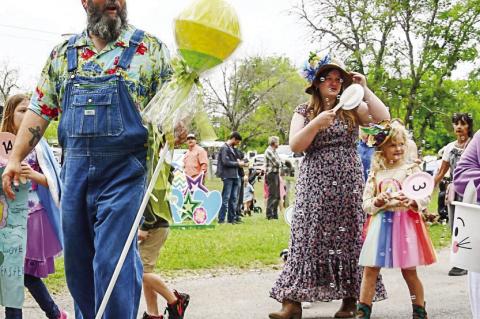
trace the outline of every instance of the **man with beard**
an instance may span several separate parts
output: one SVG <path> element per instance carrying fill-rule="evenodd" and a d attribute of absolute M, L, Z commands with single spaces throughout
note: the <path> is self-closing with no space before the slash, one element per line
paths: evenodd
<path fill-rule="evenodd" d="M 65 236 L 65 268 L 68 287 L 74 299 L 77 319 L 85 318 L 92 319 L 98 310 L 143 197 L 146 183 L 146 164 L 148 132 L 142 123 L 139 113 L 148 103 L 171 74 L 168 50 L 162 42 L 127 23 L 126 0 L 80 0 L 88 16 L 87 29 L 81 34 L 74 36 L 54 48 L 44 68 L 19 132 L 8 164 L 3 175 L 3 188 L 9 198 L 14 198 L 11 183 L 18 185 L 21 168 L 21 162 L 39 141 L 50 121 L 62 113 L 58 130 L 58 137 L 63 150 L 63 166 L 62 171 L 63 193 L 61 205 L 63 212 L 63 229 Z M 104 318 L 136 319 L 141 292 L 142 268 L 136 245 L 131 246 L 104 314 Z M 180 308 L 183 302 L 180 297 L 177 303 Z"/>

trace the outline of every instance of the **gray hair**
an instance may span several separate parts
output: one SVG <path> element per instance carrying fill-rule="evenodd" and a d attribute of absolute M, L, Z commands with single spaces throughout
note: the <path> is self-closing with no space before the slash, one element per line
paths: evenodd
<path fill-rule="evenodd" d="M 98 5 L 97 7 L 92 0 L 88 0 L 87 9 L 87 30 L 96 36 L 104 40 L 108 43 L 114 41 L 120 36 L 122 28 L 123 28 L 128 24 L 127 17 L 127 9 L 126 2 L 121 10 L 117 6 L 118 15 L 114 20 L 104 14 L 106 9 L 108 5 L 115 5 L 115 1 L 110 0 L 105 2 L 103 6 Z"/>
<path fill-rule="evenodd" d="M 277 136 L 270 136 L 268 140 L 268 145 L 273 145 L 275 142 L 275 144 L 279 144 L 279 137 Z"/>

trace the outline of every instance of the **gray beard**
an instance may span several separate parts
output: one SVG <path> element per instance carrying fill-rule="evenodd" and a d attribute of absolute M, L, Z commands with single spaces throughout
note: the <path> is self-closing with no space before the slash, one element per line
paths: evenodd
<path fill-rule="evenodd" d="M 87 18 L 87 29 L 89 33 L 94 35 L 102 39 L 108 43 L 112 42 L 118 39 L 120 35 L 122 30 L 128 23 L 127 18 L 127 12 L 126 3 L 124 8 L 119 12 L 117 17 L 113 19 L 108 16 L 104 14 L 102 8 L 95 7 L 91 0 L 88 1 Z"/>

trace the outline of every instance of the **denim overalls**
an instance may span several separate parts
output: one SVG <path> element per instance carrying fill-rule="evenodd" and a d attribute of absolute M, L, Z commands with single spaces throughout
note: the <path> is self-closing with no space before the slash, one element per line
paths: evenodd
<path fill-rule="evenodd" d="M 69 40 L 67 54 L 69 77 L 62 105 L 63 112 L 58 129 L 59 140 L 64 152 L 64 161 L 62 169 L 63 194 L 61 202 L 63 217 L 65 268 L 68 287 L 74 299 L 77 319 L 93 319 L 100 305 L 138 210 L 145 191 L 146 175 L 147 131 L 127 89 L 124 80 L 120 74 L 96 77 L 87 77 L 76 75 L 78 52 L 74 46 L 76 35 Z M 125 262 L 103 317 L 107 319 L 136 319 L 140 299 L 143 270 L 135 239 L 126 258 Z M 143 40 L 144 32 L 137 29 L 130 40 L 129 47 L 125 48 L 117 66 L 127 71 L 139 43 Z"/>

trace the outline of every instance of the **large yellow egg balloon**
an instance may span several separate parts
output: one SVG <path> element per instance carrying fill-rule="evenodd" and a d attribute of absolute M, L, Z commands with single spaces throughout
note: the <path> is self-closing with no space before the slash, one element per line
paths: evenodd
<path fill-rule="evenodd" d="M 198 72 L 201 72 L 220 64 L 230 56 L 238 46 L 241 41 L 241 35 L 239 22 L 235 11 L 232 6 L 223 0 L 197 0 L 180 14 L 175 20 L 175 36 L 177 45 L 183 58 L 191 68 Z"/>

